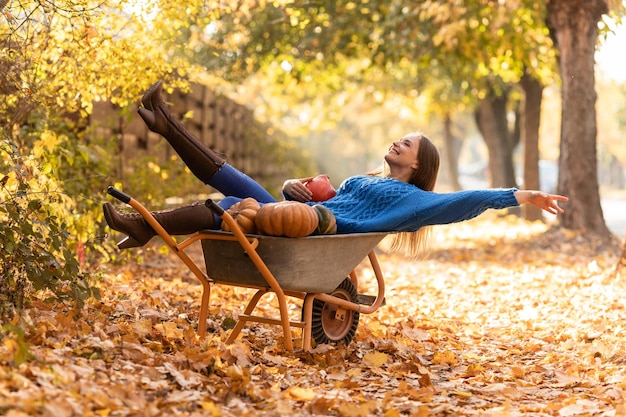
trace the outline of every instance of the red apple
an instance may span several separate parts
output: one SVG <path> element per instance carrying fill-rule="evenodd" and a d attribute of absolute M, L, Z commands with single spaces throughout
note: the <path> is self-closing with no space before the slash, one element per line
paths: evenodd
<path fill-rule="evenodd" d="M 336 192 L 327 175 L 322 174 L 315 177 L 304 185 L 313 193 L 312 197 L 312 201 L 318 202 L 325 201 L 335 196 Z"/>

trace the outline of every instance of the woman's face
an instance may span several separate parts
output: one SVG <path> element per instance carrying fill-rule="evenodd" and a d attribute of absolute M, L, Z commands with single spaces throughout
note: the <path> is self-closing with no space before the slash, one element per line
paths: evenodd
<path fill-rule="evenodd" d="M 417 159 L 419 144 L 419 137 L 414 135 L 406 135 L 392 144 L 389 148 L 387 153 L 385 156 L 385 160 L 389 165 L 391 167 L 403 169 L 417 169 L 418 164 Z"/>

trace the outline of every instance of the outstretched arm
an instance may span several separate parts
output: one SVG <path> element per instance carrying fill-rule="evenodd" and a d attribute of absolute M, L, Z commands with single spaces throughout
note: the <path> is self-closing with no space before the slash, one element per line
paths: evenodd
<path fill-rule="evenodd" d="M 520 205 L 530 203 L 552 214 L 564 213 L 564 210 L 558 205 L 558 201 L 569 201 L 567 197 L 559 195 L 545 193 L 540 191 L 530 190 L 519 190 L 514 193 L 517 200 Z"/>

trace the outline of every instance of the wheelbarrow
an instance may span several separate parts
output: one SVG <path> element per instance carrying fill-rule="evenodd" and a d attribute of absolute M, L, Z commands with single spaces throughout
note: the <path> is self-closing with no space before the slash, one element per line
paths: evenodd
<path fill-rule="evenodd" d="M 248 321 L 281 326 L 284 334 L 284 346 L 287 351 L 293 351 L 292 328 L 302 328 L 302 349 L 307 351 L 312 349 L 312 338 L 317 343 L 349 344 L 357 330 L 360 314 L 374 314 L 384 303 L 384 279 L 374 249 L 388 233 L 364 233 L 308 236 L 303 238 L 276 237 L 243 233 L 229 213 L 209 199 L 204 204 L 229 225 L 232 232 L 209 230 L 200 231 L 177 243 L 141 203 L 114 187 L 109 187 L 107 193 L 134 208 L 153 228 L 166 244 L 202 283 L 203 289 L 197 332 L 200 338 L 205 337 L 211 289 L 212 285 L 227 285 L 243 287 L 257 290 L 250 299 L 243 313 L 239 315 L 226 343 L 233 343 Z M 355 269 L 367 257 L 375 276 L 378 289 L 376 296 L 358 294 L 358 277 Z M 253 314 L 261 298 L 267 293 L 274 293 L 278 303 L 278 317 L 257 316 Z M 192 244 L 199 241 L 201 245 L 204 259 L 205 272 L 185 252 Z M 300 320 L 290 320 L 287 301 L 300 300 L 302 306 Z"/>

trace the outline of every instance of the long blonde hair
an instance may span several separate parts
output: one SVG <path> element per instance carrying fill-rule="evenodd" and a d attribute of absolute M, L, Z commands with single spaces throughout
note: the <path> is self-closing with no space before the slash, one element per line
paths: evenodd
<path fill-rule="evenodd" d="M 419 141 L 417 156 L 418 163 L 418 167 L 413 173 L 408 182 L 425 191 L 433 191 L 436 183 L 440 162 L 439 152 L 431 141 L 425 135 L 420 132 L 416 132 L 408 135 L 417 137 Z M 382 248 L 389 251 L 411 257 L 416 257 L 426 254 L 426 249 L 430 240 L 431 231 L 432 227 L 424 227 L 414 232 L 402 232 L 394 233 L 385 238 L 381 244 Z M 389 175 L 389 167 L 385 161 L 382 168 L 376 171 L 370 173 L 370 175 L 377 175 L 385 177 Z"/>

